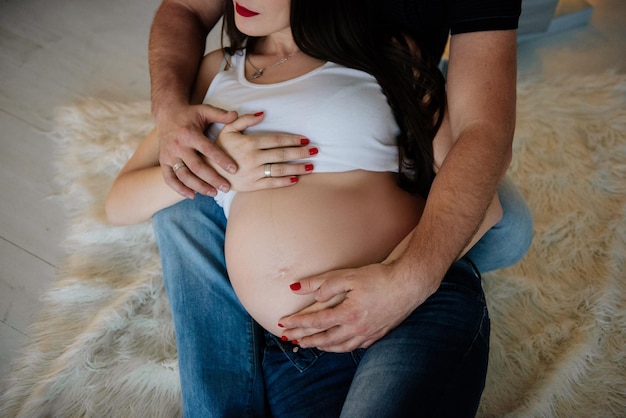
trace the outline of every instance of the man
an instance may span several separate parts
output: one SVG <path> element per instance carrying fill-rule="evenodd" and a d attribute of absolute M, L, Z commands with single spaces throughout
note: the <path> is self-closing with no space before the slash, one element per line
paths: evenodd
<path fill-rule="evenodd" d="M 524 254 L 530 242 L 532 226 L 527 209 L 512 185 L 502 181 L 511 159 L 515 116 L 516 76 L 516 31 L 521 2 L 498 0 L 477 1 L 396 0 L 384 2 L 382 19 L 415 35 L 427 52 L 439 59 L 451 29 L 449 61 L 447 72 L 448 108 L 453 146 L 435 177 L 421 221 L 410 235 L 409 246 L 392 265 L 377 264 L 301 279 L 297 293 L 314 293 L 320 302 L 345 291 L 350 295 L 338 307 L 308 315 L 295 315 L 281 319 L 286 339 L 299 341 L 301 347 L 317 347 L 326 351 L 346 351 L 368 346 L 380 339 L 437 290 L 447 270 L 473 236 L 497 190 L 504 209 L 504 219 L 478 243 L 468 255 L 482 272 L 512 264 Z M 228 182 L 206 163 L 202 155 L 230 174 L 237 172 L 237 163 L 202 136 L 207 125 L 213 122 L 230 123 L 237 115 L 207 106 L 189 106 L 189 96 L 208 33 L 221 16 L 222 0 L 164 0 L 154 20 L 150 43 L 153 112 L 161 145 L 160 161 L 166 183 L 190 200 L 156 215 L 155 226 L 164 262 L 164 275 L 176 327 L 185 413 L 241 416 L 244 412 L 261 417 L 263 404 L 258 371 L 258 330 L 242 309 L 227 281 L 221 245 L 225 220 L 209 196 L 229 188 Z M 298 135 L 270 135 L 259 149 L 258 165 L 276 162 L 279 146 L 297 146 Z M 290 185 L 289 176 L 273 178 L 272 188 Z"/>

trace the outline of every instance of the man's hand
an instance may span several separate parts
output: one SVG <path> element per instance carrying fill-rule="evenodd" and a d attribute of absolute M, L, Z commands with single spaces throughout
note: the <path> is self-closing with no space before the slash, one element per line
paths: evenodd
<path fill-rule="evenodd" d="M 316 347 L 324 351 L 335 352 L 348 352 L 360 347 L 365 348 L 371 345 L 401 323 L 410 313 L 434 292 L 439 282 L 433 283 L 421 282 L 421 286 L 416 285 L 416 280 L 408 280 L 396 274 L 395 265 L 379 263 L 359 268 L 334 271 L 303 279 L 291 285 L 292 290 L 298 294 L 314 294 L 317 302 L 326 302 L 339 295 L 345 294 L 345 299 L 333 307 L 311 313 L 303 312 L 279 319 L 279 324 L 285 328 L 284 337 L 291 341 L 297 341 L 301 347 Z"/>
<path fill-rule="evenodd" d="M 215 195 L 217 189 L 227 191 L 230 187 L 227 181 L 220 175 L 206 162 L 205 158 L 211 161 L 229 173 L 234 173 L 237 169 L 236 163 L 204 135 L 204 131 L 212 122 L 227 123 L 231 122 L 237 118 L 236 112 L 230 112 L 207 105 L 184 106 L 177 110 L 173 110 L 156 121 L 160 152 L 159 159 L 165 181 L 168 185 L 180 194 L 189 198 L 193 198 L 196 192 L 207 195 Z M 174 171 L 173 166 L 181 162 L 185 164 Z"/>
<path fill-rule="evenodd" d="M 234 121 L 224 126 L 214 143 L 237 163 L 238 169 L 236 174 L 232 175 L 212 162 L 210 163 L 218 173 L 228 179 L 233 190 L 242 192 L 289 186 L 297 183 L 300 175 L 310 174 L 314 168 L 314 164 L 310 161 L 298 163 L 297 160 L 310 159 L 318 153 L 317 147 L 309 146 L 309 139 L 300 135 L 290 134 L 243 134 L 246 129 L 262 122 L 264 114 L 260 112 L 256 114 L 246 114 L 239 117 Z"/>
<path fill-rule="evenodd" d="M 183 196 L 193 198 L 196 191 L 203 194 L 215 194 L 217 188 L 228 189 L 228 183 L 199 157 L 198 152 L 212 160 L 229 171 L 237 171 L 234 162 L 204 138 L 203 131 L 212 122 L 228 123 L 236 117 L 235 112 L 227 112 L 204 105 L 190 106 L 190 97 L 200 62 L 204 54 L 207 35 L 221 16 L 223 1 L 185 0 L 163 0 L 154 18 L 150 33 L 149 56 L 152 105 L 152 112 L 155 119 L 160 148 L 159 159 L 165 181 L 170 187 Z M 187 167 L 181 167 L 174 173 L 172 167 L 178 167 L 185 163 Z"/>

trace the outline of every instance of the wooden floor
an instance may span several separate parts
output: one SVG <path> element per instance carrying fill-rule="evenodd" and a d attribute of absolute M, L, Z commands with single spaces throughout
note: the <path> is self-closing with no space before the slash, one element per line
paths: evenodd
<path fill-rule="evenodd" d="M 0 377 L 4 376 L 27 336 L 28 329 L 41 305 L 39 299 L 52 285 L 57 267 L 64 254 L 59 245 L 64 229 L 64 213 L 59 201 L 54 196 L 54 154 L 64 151 L 55 149 L 48 136 L 52 127 L 55 109 L 89 96 L 122 101 L 144 100 L 149 97 L 147 58 L 147 44 L 150 22 L 160 0 L 0 0 L 0 296 Z M 588 25 L 521 43 L 519 49 L 520 78 L 541 74 L 548 76 L 560 73 L 597 73 L 609 67 L 626 73 L 626 0 L 588 0 L 594 7 L 592 18 Z"/>

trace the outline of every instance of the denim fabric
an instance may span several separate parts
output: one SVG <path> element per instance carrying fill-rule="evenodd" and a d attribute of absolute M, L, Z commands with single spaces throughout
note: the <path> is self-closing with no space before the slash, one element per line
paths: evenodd
<path fill-rule="evenodd" d="M 260 357 L 262 331 L 246 312 L 238 300 L 227 277 L 224 256 L 224 238 L 225 220 L 222 209 L 209 197 L 197 195 L 195 199 L 183 201 L 156 214 L 152 219 L 162 260 L 164 280 L 174 323 L 178 350 L 184 417 L 264 417 L 265 402 Z"/>
<path fill-rule="evenodd" d="M 362 354 L 364 350 L 360 349 L 350 353 L 327 353 L 314 348 L 303 349 L 289 342 L 283 342 L 271 334 L 266 333 L 266 342 L 263 357 L 263 366 L 270 411 L 272 418 L 289 417 L 296 417 L 300 418 L 311 417 L 338 417 L 342 406 L 345 400 Z"/>
<path fill-rule="evenodd" d="M 515 264 L 525 255 L 529 248 L 533 237 L 533 219 L 529 208 L 515 185 L 510 178 L 505 177 L 498 188 L 498 194 L 503 210 L 503 218 L 482 237 L 467 254 L 474 262 L 481 273 L 503 268 Z"/>
<path fill-rule="evenodd" d="M 475 415 L 485 382 L 488 358 L 490 323 L 479 275 L 469 260 L 461 260 L 451 267 L 439 290 L 415 311 L 398 327 L 366 350 L 359 349 L 351 353 L 325 353 L 315 349 L 302 349 L 267 334 L 263 364 L 271 415 L 276 418 L 289 417 L 470 417 Z"/>

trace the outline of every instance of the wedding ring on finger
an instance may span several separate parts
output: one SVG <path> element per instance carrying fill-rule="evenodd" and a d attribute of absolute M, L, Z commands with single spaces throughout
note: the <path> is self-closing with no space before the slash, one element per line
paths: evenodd
<path fill-rule="evenodd" d="M 271 172 L 271 168 L 272 164 L 267 163 L 269 164 L 265 164 L 264 169 L 264 175 L 267 179 L 268 178 L 272 177 Z"/>
<path fill-rule="evenodd" d="M 176 163 L 172 166 L 172 170 L 175 172 L 179 169 L 186 166 L 187 165 L 183 162 L 181 161 Z"/>

